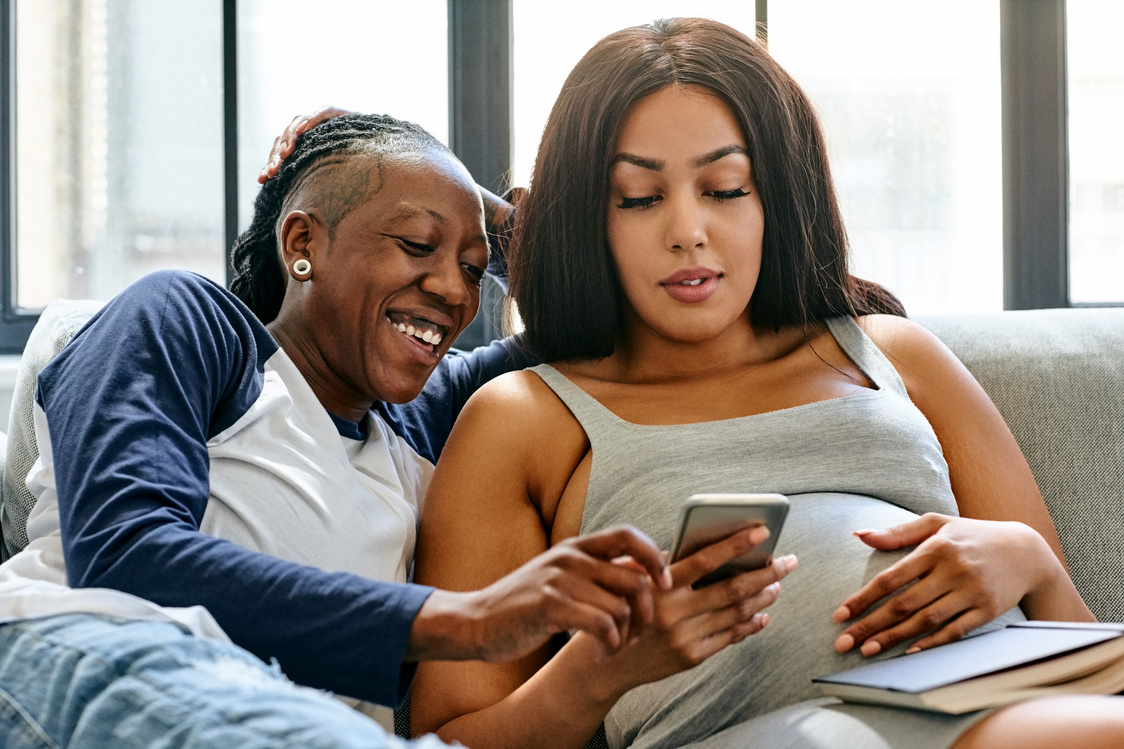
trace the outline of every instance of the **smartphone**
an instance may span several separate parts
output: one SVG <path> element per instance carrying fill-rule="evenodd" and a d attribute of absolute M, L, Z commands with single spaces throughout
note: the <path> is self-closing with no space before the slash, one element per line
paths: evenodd
<path fill-rule="evenodd" d="M 746 528 L 761 525 L 768 527 L 770 534 L 769 538 L 749 553 L 738 557 L 699 579 L 692 587 L 698 588 L 746 571 L 763 568 L 772 562 L 773 552 L 789 507 L 787 496 L 774 493 L 751 493 L 747 494 L 695 494 L 688 499 L 681 511 L 670 558 L 674 562 Z"/>

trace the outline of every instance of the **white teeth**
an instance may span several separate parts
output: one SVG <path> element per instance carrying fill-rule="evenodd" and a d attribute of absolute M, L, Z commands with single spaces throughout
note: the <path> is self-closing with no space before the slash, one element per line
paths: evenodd
<path fill-rule="evenodd" d="M 696 286 L 702 283 L 703 279 L 696 279 L 692 280 L 687 280 L 680 282 L 680 285 L 691 286 Z"/>
<path fill-rule="evenodd" d="M 391 324 L 397 331 L 414 337 L 427 343 L 434 345 L 439 344 L 442 339 L 442 334 L 436 331 L 422 328 L 415 328 L 413 325 L 405 323 L 395 323 L 391 322 Z"/>

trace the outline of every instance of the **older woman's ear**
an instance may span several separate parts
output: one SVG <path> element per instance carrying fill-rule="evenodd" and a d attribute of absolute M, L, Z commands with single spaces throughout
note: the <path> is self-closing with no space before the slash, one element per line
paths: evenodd
<path fill-rule="evenodd" d="M 315 265 L 315 259 L 319 249 L 322 226 L 312 214 L 297 210 L 287 214 L 282 223 L 280 234 L 280 246 L 281 260 L 289 276 L 298 281 L 306 281 L 310 279 Z"/>

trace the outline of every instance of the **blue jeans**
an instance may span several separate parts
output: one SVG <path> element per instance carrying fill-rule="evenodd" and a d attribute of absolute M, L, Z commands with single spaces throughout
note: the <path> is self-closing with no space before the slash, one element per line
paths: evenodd
<path fill-rule="evenodd" d="M 71 614 L 0 624 L 0 746 L 10 749 L 71 747 L 127 749 L 172 748 L 256 749 L 269 747 L 425 749 L 445 746 L 432 735 L 411 743 L 387 734 L 374 722 L 322 692 L 294 685 L 276 667 L 229 643 L 192 636 L 171 623 L 126 621 L 86 614 Z"/>

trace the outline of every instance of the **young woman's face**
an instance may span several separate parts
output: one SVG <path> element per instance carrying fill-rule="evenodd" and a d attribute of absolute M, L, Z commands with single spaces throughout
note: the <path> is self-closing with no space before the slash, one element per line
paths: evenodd
<path fill-rule="evenodd" d="M 630 325 L 638 325 L 672 341 L 703 342 L 750 322 L 746 311 L 759 275 L 764 221 L 761 202 L 755 188 L 744 138 L 732 112 L 719 97 L 703 87 L 670 85 L 636 102 L 624 120 L 610 162 L 610 200 L 607 226 L 610 246 L 631 311 Z"/>
<path fill-rule="evenodd" d="M 383 158 L 381 165 L 371 159 L 366 199 L 347 213 L 311 260 L 313 269 L 304 312 L 307 325 L 316 326 L 316 342 L 326 365 L 352 392 L 388 402 L 404 402 L 416 397 L 436 365 L 476 314 L 488 253 L 481 203 L 475 184 L 463 166 L 447 154 L 435 153 Z"/>

